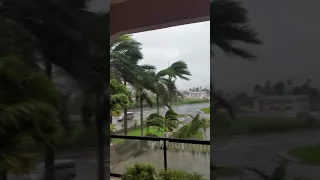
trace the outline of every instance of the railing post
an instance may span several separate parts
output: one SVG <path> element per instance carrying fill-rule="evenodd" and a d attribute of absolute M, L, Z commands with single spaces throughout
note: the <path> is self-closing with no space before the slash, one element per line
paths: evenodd
<path fill-rule="evenodd" d="M 164 153 L 164 169 L 167 170 L 167 143 L 166 145 L 167 140 L 165 138 L 164 140 L 164 147 L 163 145 Z"/>

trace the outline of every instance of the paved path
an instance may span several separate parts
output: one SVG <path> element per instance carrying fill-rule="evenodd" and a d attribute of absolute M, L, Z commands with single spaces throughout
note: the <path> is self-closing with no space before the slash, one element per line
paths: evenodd
<path fill-rule="evenodd" d="M 251 166 L 258 167 L 268 173 L 272 172 L 277 165 L 280 160 L 277 155 L 279 151 L 312 144 L 320 144 L 320 130 L 315 130 L 313 131 L 282 133 L 251 136 L 240 136 L 223 140 L 213 139 L 212 137 L 211 148 L 211 160 L 214 164 L 219 165 L 240 166 Z M 320 180 L 320 166 L 310 166 L 298 164 L 291 163 L 289 167 L 289 174 L 292 176 L 297 176 L 301 174 L 313 180 Z"/>

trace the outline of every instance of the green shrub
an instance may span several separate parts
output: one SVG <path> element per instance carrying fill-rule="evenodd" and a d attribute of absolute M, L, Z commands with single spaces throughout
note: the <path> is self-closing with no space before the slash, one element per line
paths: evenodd
<path fill-rule="evenodd" d="M 200 174 L 194 173 L 190 173 L 182 171 L 177 171 L 168 169 L 166 170 L 161 170 L 158 174 L 155 169 L 155 168 L 149 165 L 143 164 L 136 164 L 132 167 L 127 168 L 126 172 L 122 175 L 121 179 L 124 180 L 204 180 L 204 179 Z"/>
<path fill-rule="evenodd" d="M 178 171 L 167 169 L 169 170 L 163 170 L 159 172 L 157 176 L 157 180 L 204 180 L 204 179 L 200 174 L 194 173 L 190 173 L 182 171 Z"/>
<path fill-rule="evenodd" d="M 132 167 L 127 168 L 126 172 L 122 175 L 121 179 L 124 180 L 155 180 L 156 172 L 155 168 L 149 165 L 141 164 L 136 164 Z"/>
<path fill-rule="evenodd" d="M 187 139 L 192 137 L 196 135 L 197 134 L 199 129 L 203 127 L 203 123 L 200 119 L 200 114 L 198 113 L 197 115 L 193 117 L 194 116 L 189 115 L 193 120 L 192 119 L 191 123 L 183 125 L 183 126 L 174 133 L 173 137 L 176 138 L 183 138 Z"/>

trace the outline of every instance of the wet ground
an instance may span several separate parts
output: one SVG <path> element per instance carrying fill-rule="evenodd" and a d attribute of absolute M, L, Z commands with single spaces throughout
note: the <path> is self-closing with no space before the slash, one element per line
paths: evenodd
<path fill-rule="evenodd" d="M 280 159 L 278 153 L 289 148 L 293 148 L 311 144 L 320 144 L 320 130 L 314 130 L 310 131 L 289 132 L 250 136 L 236 136 L 224 139 L 216 139 L 212 138 L 211 147 L 212 154 L 210 159 L 208 155 L 207 157 L 195 156 L 189 153 L 184 154 L 180 152 L 172 153 L 168 154 L 168 164 L 169 168 L 180 169 L 186 171 L 197 171 L 208 175 L 209 167 L 209 159 L 217 165 L 238 166 L 252 166 L 257 167 L 268 173 L 272 172 L 277 165 Z M 77 180 L 97 179 L 97 170 L 96 155 L 95 151 L 90 153 L 85 153 L 79 156 L 71 156 L 59 157 L 62 158 L 74 159 L 76 161 L 77 169 Z M 123 166 L 111 167 L 116 171 L 123 171 L 123 167 L 124 167 L 134 162 L 145 162 L 153 164 L 157 167 L 162 168 L 163 164 L 163 156 L 162 151 L 156 150 L 156 151 L 143 154 L 139 157 L 131 159 L 123 163 Z M 311 166 L 291 163 L 289 167 L 289 175 L 295 177 L 301 174 L 307 177 L 311 180 L 319 180 L 320 174 L 320 166 Z M 108 168 L 107 163 L 105 168 Z"/>
<path fill-rule="evenodd" d="M 224 139 L 212 139 L 211 146 L 211 160 L 215 165 L 224 166 L 236 166 L 240 167 L 245 166 L 250 166 L 258 168 L 267 173 L 272 173 L 278 164 L 280 159 L 278 155 L 279 153 L 293 148 L 307 145 L 320 144 L 320 130 L 292 132 L 249 136 L 236 136 L 232 138 Z M 291 177 L 295 177 L 302 175 L 312 180 L 320 180 L 320 166 L 311 166 L 294 163 L 290 163 L 288 171 Z"/>
<path fill-rule="evenodd" d="M 196 172 L 202 174 L 208 180 L 210 176 L 210 152 L 206 153 L 199 152 L 193 153 L 189 151 L 180 151 L 168 150 L 167 153 L 168 164 L 168 168 L 176 170 L 180 170 L 190 172 Z M 131 158 L 111 168 L 111 172 L 116 173 L 122 174 L 126 168 L 131 166 L 137 163 L 144 163 L 149 164 L 159 170 L 164 169 L 164 158 L 163 151 L 158 149 L 154 149 L 146 152 L 136 157 Z"/>

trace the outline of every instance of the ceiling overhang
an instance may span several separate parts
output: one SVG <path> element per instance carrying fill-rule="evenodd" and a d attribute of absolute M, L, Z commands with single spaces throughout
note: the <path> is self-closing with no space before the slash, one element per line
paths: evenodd
<path fill-rule="evenodd" d="M 110 37 L 112 41 L 122 35 L 135 33 L 159 29 L 193 23 L 206 21 L 210 21 L 210 0 L 111 0 L 110 5 Z"/>

